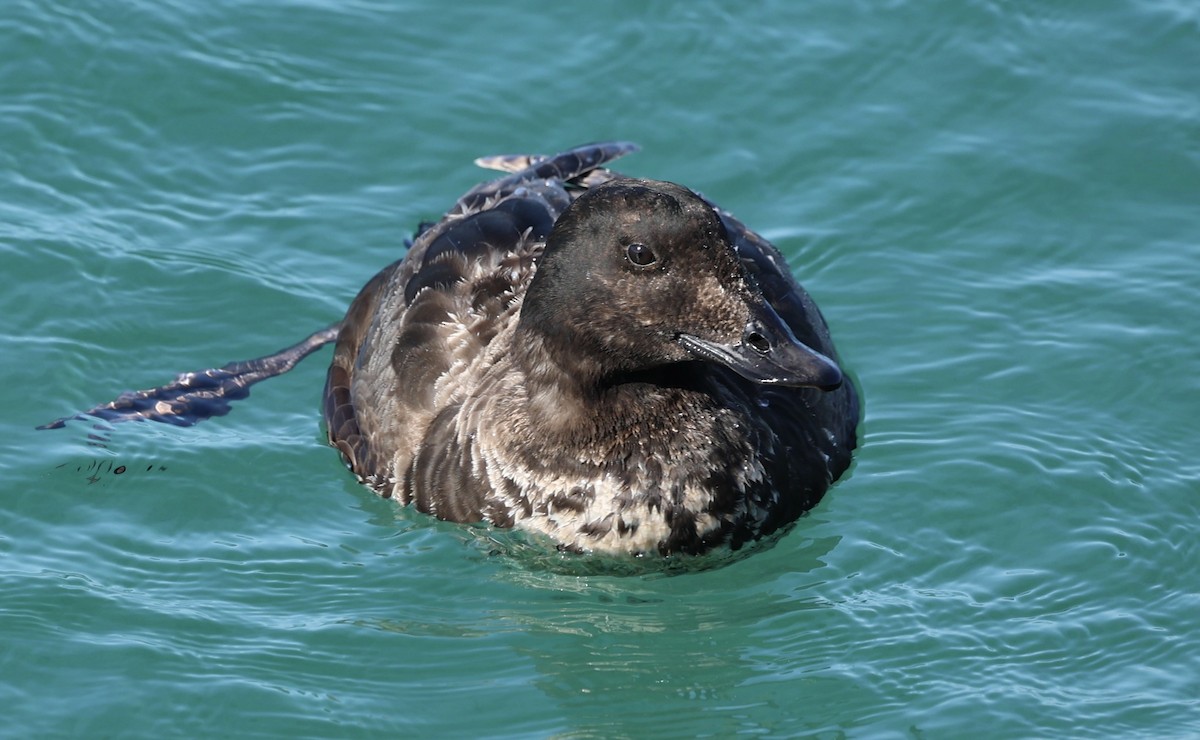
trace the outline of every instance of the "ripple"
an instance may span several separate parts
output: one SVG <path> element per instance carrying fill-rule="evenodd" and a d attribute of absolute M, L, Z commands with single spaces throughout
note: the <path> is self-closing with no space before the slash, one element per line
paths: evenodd
<path fill-rule="evenodd" d="M 773 4 L 742 8 L 697 4 L 646 8 L 420 7 L 366 0 L 263 6 L 235 2 L 42 5 L 18 0 L 0 22 L 7 62 L 0 71 L 0 253 L 4 254 L 5 482 L 0 524 L 4 695 L 9 724 L 25 735 L 187 734 L 475 736 L 836 735 L 1195 736 L 1197 497 L 1194 334 L 1195 194 L 1200 184 L 1194 87 L 1196 9 L 1189 3 L 1064 7 Z M 324 444 L 318 422 L 321 361 L 264 386 L 230 416 L 189 430 L 131 424 L 113 434 L 78 423 L 51 437 L 31 427 L 129 388 L 160 384 L 177 372 L 268 352 L 337 317 L 365 279 L 399 255 L 404 236 L 478 178 L 469 161 L 491 151 L 553 148 L 620 134 L 644 145 L 627 171 L 694 185 L 778 243 L 825 310 L 843 358 L 865 390 L 866 414 L 854 473 L 772 546 L 704 571 L 607 574 L 568 566 L 528 543 L 436 522 L 360 489 Z"/>

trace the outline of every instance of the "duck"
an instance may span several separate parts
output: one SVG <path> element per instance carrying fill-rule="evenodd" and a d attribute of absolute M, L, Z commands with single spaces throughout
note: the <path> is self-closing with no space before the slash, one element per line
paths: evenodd
<path fill-rule="evenodd" d="M 850 462 L 859 414 L 857 388 L 842 370 L 825 321 L 776 248 L 700 195 L 671 182 L 624 177 L 601 166 L 633 149 L 628 143 L 583 146 L 549 157 L 504 157 L 492 161 L 515 172 L 470 190 L 441 220 L 418 235 L 405 257 L 376 274 L 353 300 L 343 321 L 327 378 L 324 411 L 328 436 L 354 474 L 380 494 L 450 522 L 482 522 L 534 532 L 570 551 L 609 553 L 697 554 L 723 544 L 737 548 L 789 524 L 817 503 Z"/>
<path fill-rule="evenodd" d="M 841 364 L 825 319 L 775 246 L 703 196 L 677 183 L 621 175 L 606 165 L 638 148 L 629 142 L 599 142 L 553 154 L 482 157 L 476 164 L 505 173 L 472 188 L 438 221 L 421 225 L 404 255 L 375 274 L 358 292 L 341 321 L 274 355 L 180 376 L 166 387 L 128 393 L 85 414 L 117 421 L 136 417 L 185 425 L 229 411 L 228 401 L 245 396 L 252 383 L 285 372 L 325 343 L 334 343 L 321 408 L 328 440 L 358 480 L 379 494 L 442 520 L 519 530 L 564 551 L 605 555 L 696 555 L 723 548 L 735 550 L 785 529 L 814 507 L 851 464 L 861 412 L 858 388 Z"/>

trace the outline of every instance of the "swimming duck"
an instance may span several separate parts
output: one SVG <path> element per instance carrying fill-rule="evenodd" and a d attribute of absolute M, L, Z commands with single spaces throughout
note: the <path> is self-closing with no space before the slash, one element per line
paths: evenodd
<path fill-rule="evenodd" d="M 693 191 L 669 182 L 623 177 L 603 165 L 637 148 L 628 143 L 600 143 L 549 156 L 502 156 L 478 161 L 508 174 L 469 190 L 438 223 L 422 227 L 404 257 L 381 270 L 359 291 L 342 321 L 273 356 L 182 376 L 163 388 L 130 393 L 86 413 L 111 419 L 148 418 L 185 424 L 228 411 L 228 400 L 246 395 L 250 384 L 285 371 L 324 343 L 337 339 L 323 395 L 328 439 L 360 480 L 381 494 L 448 521 L 481 522 L 539 533 L 566 550 L 613 554 L 700 553 L 718 546 L 738 547 L 788 525 L 817 503 L 850 463 L 859 415 L 858 391 L 841 369 L 825 320 L 772 244 Z"/>

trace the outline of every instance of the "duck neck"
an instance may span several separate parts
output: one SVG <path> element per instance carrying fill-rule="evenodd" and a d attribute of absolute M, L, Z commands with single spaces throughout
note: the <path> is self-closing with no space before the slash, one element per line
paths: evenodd
<path fill-rule="evenodd" d="M 613 370 L 588 357 L 586 350 L 568 339 L 560 344 L 539 331 L 529 331 L 514 342 L 514 361 L 523 373 L 525 410 L 530 428 L 562 450 L 593 450 L 637 439 L 659 438 L 662 424 L 671 425 L 688 407 L 680 392 L 694 383 L 693 372 L 684 364 L 663 366 L 640 371 Z"/>
<path fill-rule="evenodd" d="M 514 361 L 522 372 L 530 424 L 544 434 L 564 443 L 575 438 L 591 436 L 603 392 L 603 370 L 599 362 L 589 359 L 586 353 L 572 350 L 571 338 L 550 336 L 527 327 L 520 327 L 514 346 Z"/>

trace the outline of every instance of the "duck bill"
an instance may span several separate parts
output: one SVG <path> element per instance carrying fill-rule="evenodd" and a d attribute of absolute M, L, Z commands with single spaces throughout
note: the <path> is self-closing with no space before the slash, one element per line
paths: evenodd
<path fill-rule="evenodd" d="M 714 342 L 689 334 L 680 334 L 678 340 L 682 347 L 698 359 L 722 364 L 749 380 L 760 384 L 818 388 L 824 391 L 834 390 L 843 383 L 843 374 L 836 362 L 797 340 L 788 326 L 770 305 L 764 302 L 751 309 L 752 315 L 745 328 L 741 341 L 733 344 Z"/>

